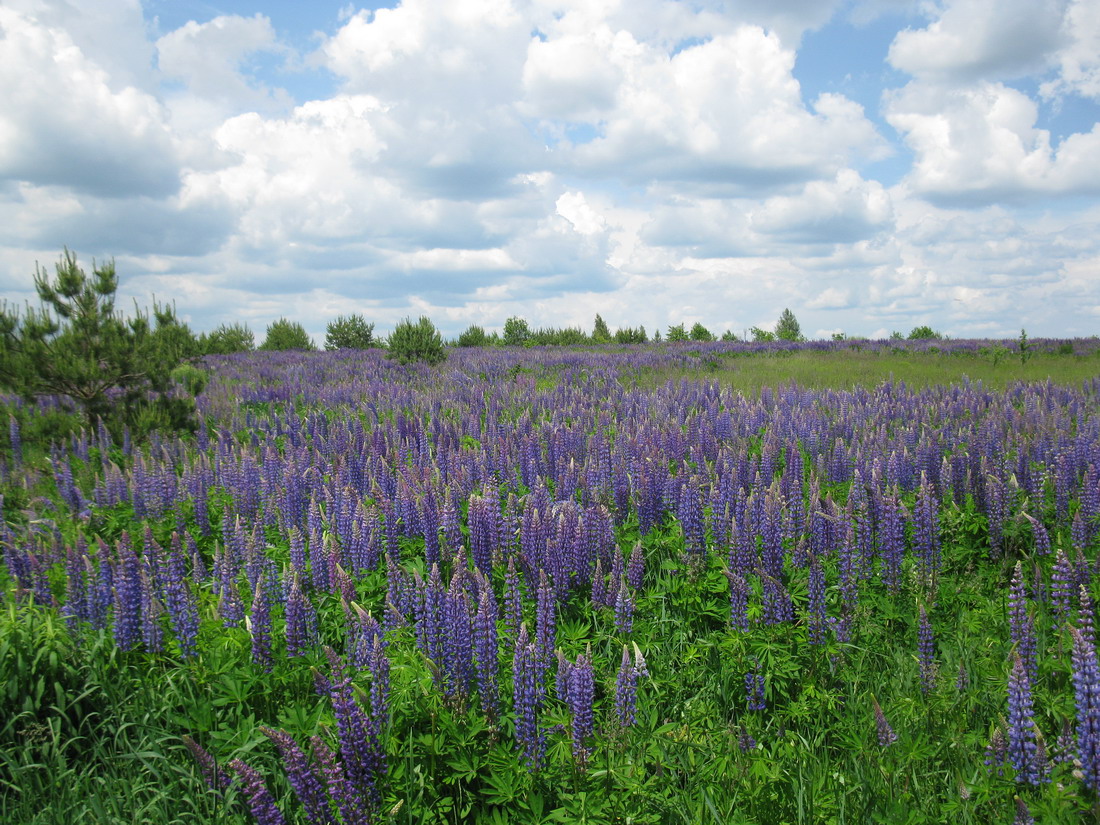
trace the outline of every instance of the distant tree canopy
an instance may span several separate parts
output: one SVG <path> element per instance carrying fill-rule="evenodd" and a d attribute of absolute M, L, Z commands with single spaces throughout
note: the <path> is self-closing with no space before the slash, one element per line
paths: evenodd
<path fill-rule="evenodd" d="M 671 325 L 668 327 L 666 340 L 670 342 L 684 342 L 689 340 L 689 336 L 685 328 L 684 322 L 677 325 Z"/>
<path fill-rule="evenodd" d="M 265 351 L 280 351 L 295 350 L 314 351 L 316 348 L 312 340 L 302 325 L 284 318 L 280 318 L 268 326 L 265 339 L 259 349 Z"/>
<path fill-rule="evenodd" d="M 775 337 L 779 340 L 796 342 L 805 340 L 801 330 L 800 325 L 795 316 L 789 309 L 785 308 L 781 314 L 777 322 L 775 332 Z"/>
<path fill-rule="evenodd" d="M 446 359 L 446 354 L 441 335 L 429 318 L 421 316 L 416 323 L 407 318 L 396 326 L 388 339 L 388 350 L 387 357 L 404 364 L 423 362 L 436 365 Z"/>
<path fill-rule="evenodd" d="M 704 342 L 714 341 L 715 337 L 702 323 L 696 322 L 692 327 L 689 334 L 691 341 Z"/>
<path fill-rule="evenodd" d="M 348 316 L 339 316 L 328 324 L 326 330 L 325 350 L 330 351 L 341 349 L 367 349 L 376 347 L 380 344 L 374 337 L 374 323 L 368 323 L 362 314 L 355 314 Z"/>
<path fill-rule="evenodd" d="M 612 337 L 609 329 L 606 323 L 602 318 L 600 314 L 596 314 L 591 338 L 592 344 L 605 344 L 612 342 Z"/>
<path fill-rule="evenodd" d="M 777 336 L 774 332 L 753 326 L 750 330 L 750 333 L 754 342 L 773 342 L 777 340 Z"/>
<path fill-rule="evenodd" d="M 617 329 L 614 336 L 615 342 L 621 344 L 642 344 L 646 343 L 648 339 L 644 325 L 636 328 L 627 327 Z"/>
<path fill-rule="evenodd" d="M 176 318 L 174 308 L 154 302 L 151 315 L 135 306 L 135 315 L 128 318 L 114 308 L 118 279 L 113 262 L 94 266 L 91 278 L 78 265 L 76 255 L 65 249 L 52 279 L 37 266 L 33 281 L 42 306 L 21 313 L 6 304 L 0 306 L 0 385 L 28 400 L 51 395 L 69 396 L 79 407 L 88 425 L 100 420 L 118 436 L 124 426 L 137 436 L 155 429 L 186 429 L 194 426 L 194 399 L 181 395 L 173 372 L 181 363 L 200 354 L 199 343 L 188 327 Z M 205 376 L 193 369 L 187 376 L 186 387 L 200 393 Z"/>
<path fill-rule="evenodd" d="M 472 325 L 459 335 L 456 344 L 460 347 L 483 347 L 492 345 L 495 341 L 495 334 L 492 338 L 488 335 L 483 327 L 476 325 Z"/>
<path fill-rule="evenodd" d="M 920 325 L 911 330 L 908 336 L 908 340 L 939 340 L 943 338 L 942 334 L 927 325 Z"/>
<path fill-rule="evenodd" d="M 255 350 L 255 341 L 253 331 L 244 324 L 235 323 L 231 325 L 223 324 L 211 332 L 202 334 L 199 339 L 199 346 L 202 354 L 228 354 L 236 352 L 249 352 Z"/>
<path fill-rule="evenodd" d="M 531 334 L 530 329 L 526 320 L 520 317 L 512 316 L 506 320 L 503 332 L 503 344 L 507 346 L 523 346 L 527 344 Z"/>

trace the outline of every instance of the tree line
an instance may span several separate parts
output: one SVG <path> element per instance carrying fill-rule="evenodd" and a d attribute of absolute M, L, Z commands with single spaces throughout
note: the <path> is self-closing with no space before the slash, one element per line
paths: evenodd
<path fill-rule="evenodd" d="M 86 426 L 104 426 L 116 436 L 138 436 L 158 429 L 179 430 L 195 426 L 194 398 L 205 387 L 206 375 L 198 360 L 205 356 L 253 351 L 316 350 L 314 342 L 301 324 L 282 317 L 269 325 L 259 346 L 251 329 L 243 323 L 225 324 L 197 335 L 177 317 L 173 306 L 154 302 L 151 310 L 136 306 L 130 316 L 115 308 L 118 279 L 113 261 L 95 266 L 90 276 L 78 266 L 75 254 L 65 249 L 52 276 L 36 266 L 34 282 L 41 306 L 23 310 L 0 303 L 0 388 L 33 405 L 43 398 L 69 399 L 45 414 L 27 415 L 25 407 L 9 407 L 14 435 L 23 423 L 42 428 L 56 436 L 74 428 L 74 419 Z M 326 326 L 325 350 L 385 348 L 388 357 L 401 363 L 438 363 L 446 358 L 446 347 L 567 346 L 715 341 L 719 338 L 701 323 L 670 325 L 664 335 L 657 329 L 651 337 L 643 326 L 611 329 L 598 313 L 590 333 L 578 327 L 532 327 L 524 317 L 508 317 L 500 333 L 473 324 L 452 341 L 446 341 L 429 318 L 405 319 L 385 339 L 375 335 L 375 325 L 359 313 L 339 316 Z M 804 341 L 800 325 L 792 311 L 784 308 L 773 331 L 754 327 L 745 336 L 751 341 Z M 940 334 L 926 325 L 913 329 L 908 338 L 939 338 Z M 742 340 L 727 330 L 720 340 Z"/>

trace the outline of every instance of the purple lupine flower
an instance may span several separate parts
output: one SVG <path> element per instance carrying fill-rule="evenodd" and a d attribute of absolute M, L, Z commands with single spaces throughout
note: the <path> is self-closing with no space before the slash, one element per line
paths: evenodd
<path fill-rule="evenodd" d="M 474 648 L 478 690 L 483 712 L 491 725 L 495 725 L 499 715 L 499 696 L 498 677 L 499 665 L 497 641 L 497 609 L 491 588 L 487 584 L 481 587 L 478 610 L 474 620 Z"/>
<path fill-rule="evenodd" d="M 1051 543 L 1049 534 L 1042 522 L 1024 513 L 1031 525 L 1036 555 L 1049 555 L 1051 548 Z"/>
<path fill-rule="evenodd" d="M 1008 739 L 1007 758 L 1015 770 L 1017 783 L 1039 784 L 1041 775 L 1036 757 L 1036 740 L 1034 728 L 1034 714 L 1029 673 L 1025 662 L 1019 653 L 1015 653 L 1008 685 Z"/>
<path fill-rule="evenodd" d="M 583 767 L 592 751 L 586 744 L 593 734 L 594 726 L 593 704 L 595 692 L 595 681 L 590 652 L 578 657 L 576 663 L 570 665 L 566 660 L 562 659 L 563 664 L 567 666 L 566 687 L 564 699 L 570 709 L 572 716 L 572 754 L 577 763 Z"/>
<path fill-rule="evenodd" d="M 330 663 L 331 677 L 323 681 L 322 686 L 326 688 L 337 724 L 337 732 L 344 771 L 354 791 L 369 802 L 372 808 L 382 799 L 378 781 L 385 773 L 385 756 L 380 737 L 380 720 L 372 719 L 364 710 L 357 699 L 354 687 L 342 661 L 330 648 L 325 649 Z"/>
<path fill-rule="evenodd" d="M 470 611 L 464 585 L 464 569 L 460 568 L 455 572 L 448 592 L 445 597 L 444 648 L 444 687 L 447 697 L 461 705 L 465 704 L 473 674 L 473 644 Z"/>
<path fill-rule="evenodd" d="M 1035 820 L 1030 811 L 1027 805 L 1021 797 L 1015 796 L 1016 815 L 1013 821 L 1013 825 L 1035 825 Z"/>
<path fill-rule="evenodd" d="M 335 802 L 342 819 L 343 825 L 369 825 L 371 818 L 369 810 L 364 807 L 364 802 L 350 783 L 342 766 L 337 760 L 331 748 L 318 734 L 311 737 L 312 751 L 320 772 L 326 784 L 329 798 Z"/>
<path fill-rule="evenodd" d="M 534 771 L 540 767 L 545 751 L 545 737 L 537 722 L 543 701 L 543 689 L 538 680 L 538 653 L 536 644 L 531 642 L 525 624 L 520 627 L 513 658 L 513 667 L 515 722 L 515 738 L 529 770 Z"/>
<path fill-rule="evenodd" d="M 970 683 L 970 678 L 964 663 L 960 661 L 955 684 L 956 691 L 961 693 L 966 691 L 969 687 Z"/>
<path fill-rule="evenodd" d="M 921 689 L 923 694 L 928 695 L 934 688 L 937 669 L 934 659 L 935 652 L 933 631 L 923 603 L 919 607 L 918 630 L 918 652 Z"/>
<path fill-rule="evenodd" d="M 518 635 L 519 628 L 522 623 L 522 598 L 519 577 L 515 565 L 515 557 L 509 557 L 507 572 L 505 578 L 504 607 L 504 624 L 508 636 L 514 638 Z"/>
<path fill-rule="evenodd" d="M 1037 674 L 1037 644 L 1033 620 L 1028 609 L 1026 584 L 1022 570 L 1022 563 L 1018 561 L 1015 567 L 1009 590 L 1009 619 L 1011 639 L 1028 670 L 1030 678 L 1034 679 Z"/>
<path fill-rule="evenodd" d="M 317 617 L 316 612 L 310 600 L 302 591 L 298 577 L 294 576 L 286 604 L 285 625 L 287 648 L 287 656 L 294 657 L 305 655 L 317 642 Z"/>
<path fill-rule="evenodd" d="M 765 679 L 760 667 L 759 659 L 754 658 L 753 668 L 745 674 L 744 680 L 746 697 L 748 709 L 752 711 L 766 709 L 765 688 Z"/>
<path fill-rule="evenodd" d="M 251 637 L 251 653 L 252 661 L 264 671 L 270 673 L 273 668 L 274 659 L 272 652 L 270 603 L 264 592 L 263 579 L 257 583 L 251 609 L 251 616 L 247 622 Z"/>
<path fill-rule="evenodd" d="M 637 645 L 634 644 L 635 655 L 632 662 L 629 648 L 624 644 L 621 665 L 617 675 L 615 701 L 615 714 L 621 728 L 631 727 L 636 722 L 637 698 L 637 688 L 639 677 L 648 674 L 645 662 Z"/>
<path fill-rule="evenodd" d="M 1061 547 L 1056 552 L 1052 573 L 1052 579 L 1050 591 L 1050 599 L 1055 627 L 1059 628 L 1066 624 L 1070 619 L 1076 580 L 1073 568 Z"/>
<path fill-rule="evenodd" d="M 935 575 L 940 567 L 939 513 L 932 486 L 922 471 L 920 487 L 912 516 L 914 528 L 913 539 L 913 549 L 921 571 L 927 578 Z"/>
<path fill-rule="evenodd" d="M 156 596 L 152 579 L 147 565 L 142 565 L 140 578 L 142 642 L 148 652 L 162 652 L 164 631 L 159 619 L 163 613 L 163 607 Z"/>
<path fill-rule="evenodd" d="M 1077 752 L 1086 785 L 1095 793 L 1100 792 L 1100 668 L 1093 640 L 1078 629 L 1070 626 L 1073 643 L 1072 663 L 1077 719 Z"/>
<path fill-rule="evenodd" d="M 1073 722 L 1068 718 L 1063 720 L 1062 726 L 1054 747 L 1053 758 L 1055 764 L 1064 764 L 1073 762 L 1075 753 L 1077 752 Z"/>
<path fill-rule="evenodd" d="M 166 567 L 165 584 L 165 599 L 169 618 L 183 658 L 190 658 L 197 655 L 197 638 L 199 627 L 199 618 L 196 603 L 186 573 L 184 555 L 181 547 L 178 533 L 173 533 Z"/>
<path fill-rule="evenodd" d="M 985 750 L 984 764 L 991 775 L 995 768 L 997 776 L 1003 775 L 1003 766 L 1007 758 L 1008 744 L 1002 725 L 998 725 L 994 730 Z"/>
<path fill-rule="evenodd" d="M 882 516 L 878 531 L 879 551 L 881 559 L 880 575 L 883 582 L 891 593 L 897 593 L 900 587 L 902 562 L 905 548 L 904 531 L 904 508 L 898 501 L 895 495 L 890 495 L 883 501 Z"/>
<path fill-rule="evenodd" d="M 227 764 L 228 769 L 236 774 L 242 784 L 242 790 L 250 810 L 259 825 L 285 825 L 285 821 L 263 779 L 259 772 L 240 759 L 233 759 Z"/>
<path fill-rule="evenodd" d="M 274 742 L 280 754 L 287 777 L 293 791 L 305 810 L 309 825 L 337 825 L 331 809 L 328 795 L 321 776 L 293 737 L 285 731 L 262 726 L 261 731 Z"/>
<path fill-rule="evenodd" d="M 747 753 L 756 747 L 757 743 L 756 739 L 752 736 L 743 724 L 739 728 L 738 744 L 739 750 L 743 753 Z"/>
<path fill-rule="evenodd" d="M 1095 628 L 1095 616 L 1092 598 L 1086 584 L 1079 584 L 1078 589 L 1078 621 L 1077 626 L 1079 630 L 1089 644 L 1095 644 L 1096 639 Z"/>
<path fill-rule="evenodd" d="M 750 591 L 749 587 L 741 575 L 731 569 L 726 569 L 726 575 L 730 583 L 730 593 L 731 609 L 730 620 L 731 626 L 738 628 L 743 632 L 747 632 L 749 628 L 748 613 L 748 599 Z"/>
<path fill-rule="evenodd" d="M 633 592 L 640 593 L 642 588 L 644 576 L 644 557 L 641 541 L 635 543 L 634 547 L 631 554 L 626 573 L 627 580 Z"/>
<path fill-rule="evenodd" d="M 184 735 L 182 739 L 198 766 L 207 785 L 213 790 L 220 791 L 228 787 L 230 780 L 228 776 L 220 770 L 213 756 L 188 735 Z"/>
<path fill-rule="evenodd" d="M 122 650 L 129 650 L 136 646 L 140 638 L 143 596 L 141 563 L 131 547 L 128 534 L 124 532 L 117 543 L 117 561 L 114 566 L 112 576 L 114 612 L 114 635 L 116 646 Z M 101 558 L 101 570 L 109 564 L 107 559 Z"/>
<path fill-rule="evenodd" d="M 619 585 L 615 600 L 614 612 L 616 629 L 621 634 L 627 634 L 631 632 L 633 625 L 634 601 L 633 593 L 624 576 L 619 581 Z"/>
<path fill-rule="evenodd" d="M 876 697 L 872 696 L 872 702 L 877 736 L 880 747 L 885 748 L 897 741 L 897 735 L 890 725 Z"/>
<path fill-rule="evenodd" d="M 536 636 L 535 641 L 539 654 L 539 658 L 543 666 L 540 672 L 544 675 L 549 665 L 549 660 L 556 646 L 556 625 L 557 603 L 554 597 L 553 591 L 545 571 L 540 570 L 540 580 L 536 595 Z"/>

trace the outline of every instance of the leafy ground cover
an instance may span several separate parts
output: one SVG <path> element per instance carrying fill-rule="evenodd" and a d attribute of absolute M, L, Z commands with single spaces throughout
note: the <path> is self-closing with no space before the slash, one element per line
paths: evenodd
<path fill-rule="evenodd" d="M 0 626 L 0 820 L 18 822 L 876 822 L 1100 821 L 1100 677 L 1096 665 L 1095 610 L 1100 501 L 1100 371 L 1088 341 L 1065 354 L 1056 341 L 1027 359 L 991 359 L 978 345 L 926 353 L 885 344 L 846 354 L 868 378 L 849 385 L 838 348 L 746 351 L 717 345 L 600 351 L 456 351 L 442 366 L 400 365 L 375 352 L 265 353 L 211 359 L 197 438 L 115 443 L 104 429 L 77 434 L 44 455 L 24 446 L 13 422 L 4 459 Z M 818 362 L 817 379 L 791 384 L 781 367 Z M 901 381 L 895 367 L 910 362 L 930 379 Z M 971 372 L 981 362 L 1007 377 L 993 385 Z M 882 381 L 869 365 L 887 363 L 896 378 Z"/>

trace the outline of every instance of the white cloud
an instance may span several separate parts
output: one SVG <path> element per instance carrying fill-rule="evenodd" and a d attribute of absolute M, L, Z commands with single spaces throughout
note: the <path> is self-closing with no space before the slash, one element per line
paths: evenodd
<path fill-rule="evenodd" d="M 234 112 L 258 107 L 269 108 L 272 103 L 271 92 L 246 78 L 241 71 L 241 63 L 252 54 L 265 52 L 286 54 L 286 49 L 278 44 L 275 32 L 268 18 L 258 13 L 250 18 L 233 15 L 220 16 L 202 24 L 192 21 L 160 38 L 156 43 L 159 68 L 167 77 L 184 80 L 189 93 L 207 102 L 222 101 L 230 105 Z"/>
<path fill-rule="evenodd" d="M 1069 0 L 948 0 L 941 6 L 932 6 L 937 16 L 925 29 L 900 31 L 891 46 L 888 59 L 895 67 L 912 75 L 964 82 L 982 79 L 1017 77 L 1047 65 L 1065 41 L 1063 22 Z"/>
<path fill-rule="evenodd" d="M 573 157 L 581 169 L 621 175 L 628 180 L 670 180 L 737 189 L 764 189 L 835 173 L 853 152 L 874 156 L 882 150 L 882 141 L 858 105 L 838 95 L 821 95 L 812 113 L 803 106 L 799 85 L 792 75 L 795 53 L 783 48 L 778 38 L 755 26 L 742 26 L 732 33 L 686 48 L 671 57 L 654 47 L 636 43 L 615 49 L 623 79 L 614 107 L 600 124 L 600 137 L 573 149 Z"/>
<path fill-rule="evenodd" d="M 1041 90 L 1045 97 L 1054 97 L 1074 93 L 1096 100 L 1100 99 L 1100 5 L 1093 0 L 1073 0 L 1063 21 L 1063 30 L 1066 36 L 1067 43 L 1057 56 L 1059 70 L 1057 78 L 1042 85 Z"/>
<path fill-rule="evenodd" d="M 799 196 L 778 196 L 768 199 L 751 217 L 751 227 L 760 232 L 812 243 L 850 243 L 867 237 L 888 226 L 893 218 L 889 195 L 877 181 L 864 181 L 854 170 L 844 169 L 831 181 L 810 181 Z"/>
<path fill-rule="evenodd" d="M 1100 166 L 1094 161 L 1100 154 L 1100 125 L 1088 133 L 1074 134 L 1053 148 L 1048 130 L 1035 127 L 1038 115 L 1036 103 L 1023 93 L 999 83 L 983 82 L 972 87 L 949 89 L 916 81 L 886 97 L 886 118 L 901 134 L 917 156 L 908 181 L 915 192 L 934 198 L 985 203 L 1037 193 L 1094 193 L 1100 191 Z"/>
<path fill-rule="evenodd" d="M 65 30 L 43 26 L 36 19 L 0 6 L 0 179 L 62 185 L 105 196 L 139 194 L 170 196 L 179 186 L 176 144 L 166 124 L 164 112 L 154 97 L 130 85 L 118 89 L 101 66 L 88 57 Z"/>

